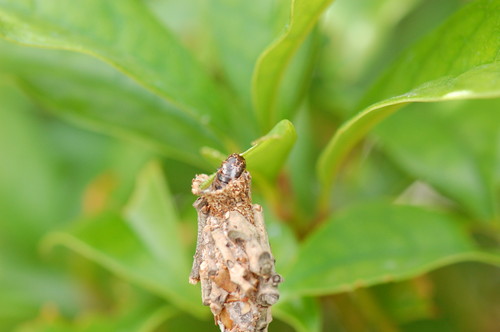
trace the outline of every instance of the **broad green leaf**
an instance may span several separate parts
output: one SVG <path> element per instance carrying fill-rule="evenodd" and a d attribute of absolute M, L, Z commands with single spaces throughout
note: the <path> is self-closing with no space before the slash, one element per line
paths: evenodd
<path fill-rule="evenodd" d="M 397 96 L 404 97 L 432 98 L 441 97 L 446 100 L 460 97 L 470 99 L 475 95 L 479 98 L 490 98 L 498 95 L 498 82 L 493 79 L 498 75 L 497 67 L 499 62 L 497 55 L 500 43 L 497 32 L 500 14 L 498 10 L 500 6 L 500 0 L 478 0 L 464 6 L 448 19 L 444 24 L 404 52 L 367 94 L 363 101 L 365 107 L 380 100 Z"/>
<path fill-rule="evenodd" d="M 285 30 L 276 41 L 271 44 L 261 55 L 258 60 L 253 74 L 252 83 L 252 90 L 253 100 L 256 111 L 257 117 L 263 129 L 265 130 L 278 120 L 275 116 L 277 98 L 287 67 L 295 53 L 315 24 L 319 17 L 333 0 L 294 0 L 291 4 L 291 14 L 290 21 Z"/>
<path fill-rule="evenodd" d="M 214 58 L 209 46 L 214 42 L 209 37 L 209 32 L 207 28 L 207 21 L 206 17 L 207 13 L 208 1 L 204 0 L 179 1 L 165 0 L 144 0 L 143 2 L 149 9 L 152 15 L 158 18 L 158 20 L 166 26 L 168 30 L 172 31 L 185 47 L 190 50 L 194 57 L 209 68 L 213 67 Z"/>
<path fill-rule="evenodd" d="M 442 26 L 406 52 L 390 69 L 368 94 L 363 105 L 387 98 L 368 107 L 342 126 L 332 138 L 318 161 L 317 170 L 321 182 L 324 187 L 323 200 L 327 196 L 328 188 L 339 165 L 346 154 L 371 128 L 406 104 L 412 102 L 432 102 L 462 99 L 495 98 L 500 96 L 500 63 L 497 55 L 500 49 L 500 39 L 496 38 L 500 20 L 500 0 L 478 0 L 467 5 L 453 16 Z"/>
<path fill-rule="evenodd" d="M 500 99 L 461 101 L 443 104 L 413 104 L 403 112 L 397 113 L 379 125 L 375 130 L 376 135 L 385 151 L 407 172 L 431 185 L 445 196 L 453 199 L 475 220 L 500 222 Z"/>
<path fill-rule="evenodd" d="M 460 0 L 432 1 L 423 0 L 360 0 L 356 1 L 339 1 L 330 6 L 323 18 L 319 27 L 320 32 L 327 37 L 322 48 L 315 71 L 313 85 L 310 91 L 315 108 L 321 108 L 333 113 L 342 119 L 346 119 L 352 116 L 359 99 L 370 85 L 395 59 L 406 48 L 433 30 L 443 22 L 454 12 L 465 3 Z"/>
<path fill-rule="evenodd" d="M 398 25 L 408 14 L 424 1 L 420 0 L 408 0 L 403 2 L 396 0 L 361 0 L 356 2 L 342 1 L 335 2 L 329 9 L 322 22 L 321 29 L 329 38 L 325 49 L 326 57 L 323 65 L 334 64 L 335 68 L 331 68 L 337 74 L 337 78 L 347 84 L 356 82 L 360 75 L 367 74 L 367 68 L 371 61 L 376 60 L 376 55 L 385 45 L 390 34 L 399 34 Z M 436 7 L 444 7 L 441 1 Z M 430 20 L 427 14 L 426 19 Z M 435 12 L 437 8 L 432 8 Z"/>
<path fill-rule="evenodd" d="M 347 291 L 385 282 L 402 280 L 417 276 L 439 267 L 465 260 L 474 260 L 500 264 L 500 256 L 479 252 L 459 226 L 460 221 L 449 215 L 423 209 L 418 207 L 391 205 L 387 203 L 370 203 L 353 207 L 333 217 L 308 237 L 299 250 L 298 258 L 290 271 L 284 276 L 285 281 L 281 286 L 284 298 L 306 295 L 321 295 Z"/>
<path fill-rule="evenodd" d="M 302 297 L 300 298 L 294 298 L 287 301 L 280 301 L 277 305 L 272 307 L 273 315 L 284 321 L 293 327 L 298 332 L 317 332 L 321 331 L 321 309 L 316 299 L 309 297 Z M 270 328 L 272 330 L 272 323 Z"/>
<path fill-rule="evenodd" d="M 107 66 L 87 56 L 67 52 L 32 49 L 0 42 L 0 71 L 17 76 L 21 85 L 36 101 L 55 114 L 75 123 L 112 135 L 145 143 L 168 156 L 196 165 L 202 166 L 199 150 L 206 145 L 221 149 L 221 143 L 203 123 L 144 89 Z"/>
<path fill-rule="evenodd" d="M 125 279 L 135 283 L 156 294 L 171 300 L 172 304 L 185 311 L 201 317 L 206 313 L 206 309 L 201 305 L 199 290 L 187 282 L 189 271 L 189 259 L 180 240 L 177 219 L 173 206 L 172 199 L 166 188 L 158 167 L 150 164 L 139 177 L 135 191 L 123 217 L 114 213 L 108 213 L 84 220 L 74 225 L 67 231 L 61 231 L 52 233 L 46 238 L 45 245 L 62 244 L 110 270 Z"/>
<path fill-rule="evenodd" d="M 223 129 L 230 125 L 228 109 L 219 90 L 213 81 L 194 59 L 191 54 L 182 47 L 173 35 L 162 26 L 140 1 L 128 0 L 104 2 L 97 0 L 78 0 L 69 2 L 54 0 L 49 0 L 37 3 L 27 0 L 12 1 L 2 0 L 0 4 L 0 37 L 26 45 L 75 51 L 92 55 L 114 66 L 191 115 L 199 119 L 203 118 L 208 126 L 214 126 Z"/>

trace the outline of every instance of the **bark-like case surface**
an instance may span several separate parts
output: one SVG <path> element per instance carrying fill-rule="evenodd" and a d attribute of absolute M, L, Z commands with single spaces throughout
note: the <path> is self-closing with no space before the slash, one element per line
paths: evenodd
<path fill-rule="evenodd" d="M 279 300 L 278 284 L 282 282 L 282 277 L 275 272 L 275 261 L 270 249 L 261 206 L 251 203 L 251 176 L 245 168 L 246 164 L 244 158 L 237 154 L 232 154 L 222 164 L 209 188 L 203 191 L 200 186 L 209 178 L 205 174 L 197 175 L 192 184 L 192 192 L 200 197 L 193 204 L 198 213 L 198 235 L 196 251 L 189 281 L 193 284 L 201 281 L 202 298 L 203 304 L 209 306 L 222 332 L 265 331 L 272 319 L 270 307 Z"/>

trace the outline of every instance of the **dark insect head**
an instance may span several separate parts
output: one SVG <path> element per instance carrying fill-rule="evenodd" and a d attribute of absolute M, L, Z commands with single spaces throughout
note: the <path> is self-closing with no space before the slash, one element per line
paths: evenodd
<path fill-rule="evenodd" d="M 235 153 L 230 155 L 222 164 L 218 170 L 216 176 L 213 183 L 216 190 L 223 188 L 226 185 L 232 180 L 240 177 L 245 170 L 246 166 L 246 162 L 244 158 L 238 154 Z"/>

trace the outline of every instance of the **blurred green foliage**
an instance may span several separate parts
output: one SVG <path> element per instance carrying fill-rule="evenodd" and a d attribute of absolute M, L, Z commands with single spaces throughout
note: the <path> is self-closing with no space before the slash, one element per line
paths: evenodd
<path fill-rule="evenodd" d="M 363 0 L 359 1 L 295 0 L 190 0 L 56 1 L 0 0 L 0 231 L 0 331 L 216 331 L 207 308 L 202 306 L 199 288 L 187 283 L 196 234 L 196 217 L 189 183 L 196 173 L 212 173 L 228 153 L 243 152 L 254 180 L 254 202 L 263 205 L 278 270 L 285 278 L 270 331 L 496 331 L 500 318 L 500 0 Z"/>

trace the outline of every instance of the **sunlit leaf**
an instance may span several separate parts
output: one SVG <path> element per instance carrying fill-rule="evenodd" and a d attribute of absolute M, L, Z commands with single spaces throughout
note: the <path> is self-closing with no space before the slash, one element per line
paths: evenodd
<path fill-rule="evenodd" d="M 202 165 L 199 152 L 203 145 L 221 149 L 221 143 L 203 123 L 132 82 L 109 67 L 87 56 L 65 52 L 31 49 L 0 42 L 0 69 L 4 72 L 17 76 L 21 85 L 33 98 L 50 111 L 63 118 L 92 129 L 112 135 L 142 142 L 171 157 L 196 165 Z"/>
<path fill-rule="evenodd" d="M 89 54 L 109 63 L 133 78 L 148 88 L 167 99 L 189 114 L 207 120 L 207 125 L 222 128 L 229 126 L 230 113 L 217 86 L 191 55 L 150 13 L 142 2 L 130 0 L 104 2 L 97 0 L 81 0 L 66 2 L 51 0 L 35 3 L 28 0 L 11 1 L 3 0 L 0 3 L 0 34 L 3 38 L 27 45 L 69 50 Z"/>
<path fill-rule="evenodd" d="M 286 69 L 300 45 L 305 39 L 317 21 L 319 17 L 333 0 L 295 0 L 291 2 L 291 15 L 289 24 L 286 26 L 284 32 L 263 52 L 259 58 L 254 71 L 252 81 L 252 95 L 257 117 L 263 129 L 266 130 L 274 123 L 281 119 L 275 117 L 277 99 L 285 74 Z"/>
<path fill-rule="evenodd" d="M 335 216 L 309 236 L 300 248 L 298 258 L 292 268 L 284 277 L 286 281 L 281 286 L 285 298 L 301 295 L 321 295 L 347 291 L 380 283 L 407 279 L 442 266 L 465 260 L 474 260 L 500 264 L 500 256 L 479 252 L 459 225 L 460 221 L 446 214 L 426 210 L 418 207 L 391 205 L 387 203 L 370 203 L 355 206 Z"/>
<path fill-rule="evenodd" d="M 342 119 L 350 118 L 361 96 L 379 75 L 400 55 L 402 51 L 433 30 L 465 3 L 460 0 L 434 1 L 416 0 L 359 0 L 357 1 L 339 1 L 330 6 L 325 16 L 321 21 L 320 32 L 328 37 L 323 47 L 317 64 L 313 85 L 310 91 L 315 106 L 333 113 Z"/>
<path fill-rule="evenodd" d="M 371 128 L 406 104 L 412 102 L 431 102 L 462 99 L 494 98 L 500 96 L 500 62 L 497 55 L 500 48 L 500 39 L 496 38 L 500 16 L 500 1 L 478 0 L 466 6 L 450 19 L 439 29 L 435 31 L 421 42 L 408 50 L 391 68 L 369 93 L 364 101 L 364 105 L 386 98 L 389 98 L 369 106 L 342 126 L 332 138 L 322 154 L 317 166 L 318 175 L 324 187 L 324 196 L 344 156 Z"/>
<path fill-rule="evenodd" d="M 433 104 L 429 105 L 419 104 L 412 105 L 403 112 L 399 112 L 382 123 L 374 130 L 382 146 L 387 153 L 409 173 L 431 185 L 444 195 L 455 200 L 460 208 L 466 210 L 475 220 L 500 222 L 500 99 L 487 100 L 465 101 L 443 104 Z"/>

